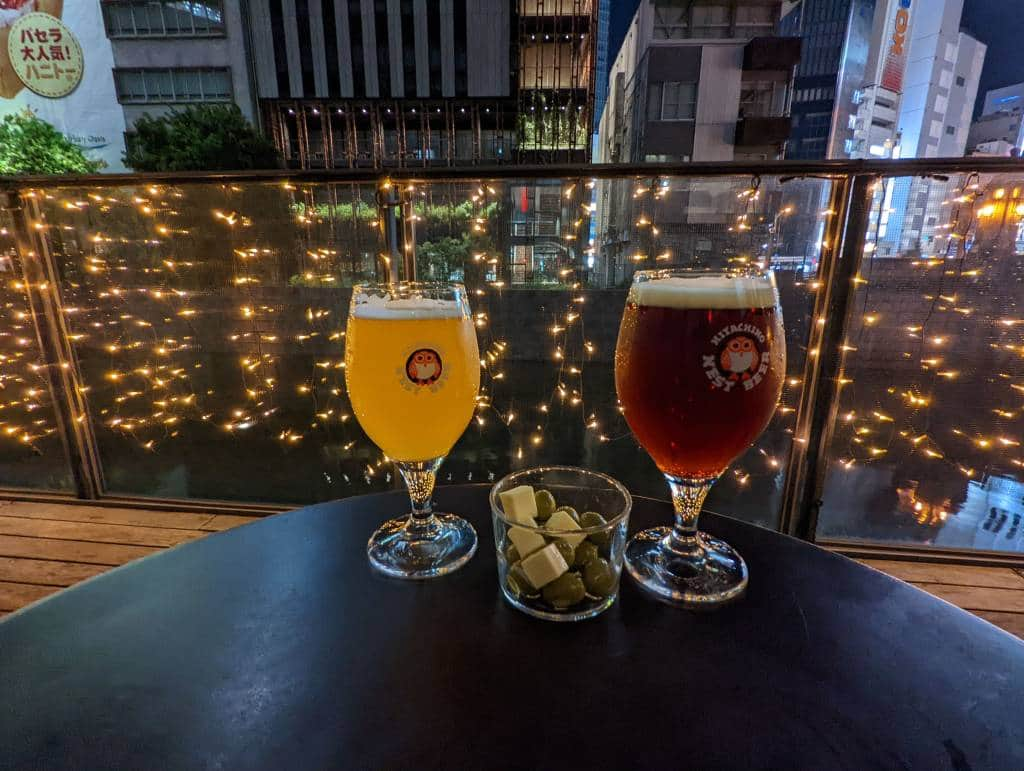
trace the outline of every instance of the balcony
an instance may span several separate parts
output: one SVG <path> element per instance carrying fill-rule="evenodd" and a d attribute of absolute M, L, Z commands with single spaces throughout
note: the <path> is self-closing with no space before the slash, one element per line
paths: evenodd
<path fill-rule="evenodd" d="M 800 60 L 802 45 L 801 38 L 793 37 L 757 37 L 749 41 L 744 49 L 743 69 L 750 71 L 781 71 L 790 72 Z"/>
<path fill-rule="evenodd" d="M 684 265 L 704 270 L 755 261 L 774 266 L 787 325 L 788 376 L 779 409 L 767 431 L 714 488 L 708 507 L 865 557 L 972 561 L 1004 566 L 1024 563 L 1024 438 L 1020 422 L 1020 262 L 1024 249 L 1024 165 L 1015 159 L 887 162 L 397 169 L 403 216 L 416 223 L 400 243 L 383 230 L 381 171 L 277 172 L 5 180 L 7 205 L 0 214 L 0 265 L 5 321 L 0 333 L 0 469 L 5 498 L 160 508 L 255 516 L 310 502 L 390 489 L 399 484 L 389 464 L 359 428 L 346 397 L 343 362 L 346 309 L 353 283 L 381 276 L 383 253 L 416 255 L 408 262 L 423 279 L 462 280 L 470 290 L 484 362 L 481 407 L 440 474 L 441 483 L 494 480 L 513 468 L 559 461 L 609 471 L 640 495 L 664 497 L 661 475 L 633 440 L 616 404 L 612 359 L 627 288 L 636 269 Z M 921 213 L 883 210 L 878 199 L 915 202 Z M 533 189 L 543 194 L 544 227 L 538 225 Z"/>
<path fill-rule="evenodd" d="M 737 121 L 735 143 L 737 147 L 778 147 L 785 143 L 789 137 L 793 120 L 787 116 L 780 117 L 746 117 Z"/>

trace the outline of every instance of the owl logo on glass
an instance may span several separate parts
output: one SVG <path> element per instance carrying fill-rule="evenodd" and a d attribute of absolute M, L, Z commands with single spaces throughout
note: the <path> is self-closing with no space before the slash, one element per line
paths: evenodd
<path fill-rule="evenodd" d="M 442 361 L 438 351 L 428 348 L 419 348 L 411 353 L 406 362 L 406 374 L 409 380 L 417 386 L 431 386 L 438 382 L 442 374 Z"/>
<path fill-rule="evenodd" d="M 733 381 L 749 379 L 758 367 L 760 356 L 754 340 L 745 334 L 740 334 L 729 339 L 719 356 L 721 372 L 727 373 L 726 378 Z"/>
<path fill-rule="evenodd" d="M 702 356 L 702 365 L 713 388 L 730 391 L 738 385 L 749 391 L 760 383 L 769 369 L 770 353 L 767 339 L 764 331 L 752 324 L 743 323 L 729 325 L 718 332 L 711 341 L 716 353 Z"/>

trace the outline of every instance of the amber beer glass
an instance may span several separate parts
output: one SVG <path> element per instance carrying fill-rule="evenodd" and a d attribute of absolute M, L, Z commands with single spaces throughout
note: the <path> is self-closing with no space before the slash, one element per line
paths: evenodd
<path fill-rule="evenodd" d="M 654 528 L 637 534 L 627 546 L 626 563 L 629 571 L 644 589 L 670 604 L 709 608 L 740 596 L 749 580 L 744 560 L 728 544 L 696 529 L 700 509 L 713 482 L 763 431 L 774 413 L 781 391 L 786 366 L 783 321 L 773 274 L 759 271 L 707 273 L 682 270 L 638 271 L 630 290 L 620 328 L 615 359 L 616 392 L 631 430 L 668 480 L 675 510 L 675 526 Z"/>
<path fill-rule="evenodd" d="M 408 487 L 412 505 L 411 514 L 387 521 L 372 535 L 367 548 L 370 563 L 378 570 L 393 577 L 419 579 L 443 575 L 460 567 L 472 557 L 478 541 L 471 525 L 460 517 L 432 511 L 431 500 L 438 468 L 473 416 L 480 382 L 480 368 L 478 344 L 464 286 L 458 284 L 402 283 L 355 286 L 345 335 L 346 384 L 355 415 L 366 434 L 396 465 Z"/>

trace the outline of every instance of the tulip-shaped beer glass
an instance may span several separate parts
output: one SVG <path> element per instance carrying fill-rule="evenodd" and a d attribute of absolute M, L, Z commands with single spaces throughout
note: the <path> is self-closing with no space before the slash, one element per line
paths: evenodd
<path fill-rule="evenodd" d="M 629 572 L 647 592 L 668 603 L 693 607 L 712 607 L 741 595 L 749 579 L 744 561 L 729 545 L 696 529 L 701 506 L 714 480 L 764 431 L 778 403 L 786 367 L 783 321 L 773 274 L 760 271 L 706 273 L 683 270 L 638 271 L 630 290 L 619 333 L 615 359 L 616 390 L 630 429 L 669 481 L 675 512 L 675 525 L 639 532 L 628 544 L 625 559 Z"/>
<path fill-rule="evenodd" d="M 431 501 L 437 469 L 469 423 L 474 411 L 480 382 L 479 348 L 464 286 L 460 284 L 405 283 L 362 285 L 354 287 L 347 326 L 345 359 L 347 388 L 355 415 L 366 434 L 396 464 L 407 485 L 412 503 L 411 514 L 385 522 L 372 536 L 366 549 L 373 568 L 397 578 L 423 579 L 442 575 L 462 567 L 474 554 L 478 542 L 472 526 L 461 517 L 433 512 Z"/>

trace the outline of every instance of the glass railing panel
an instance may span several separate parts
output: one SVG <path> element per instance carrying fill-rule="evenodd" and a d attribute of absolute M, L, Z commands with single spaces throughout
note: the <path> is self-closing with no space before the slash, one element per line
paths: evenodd
<path fill-rule="evenodd" d="M 855 289 L 853 315 L 846 341 L 846 360 L 818 530 L 819 538 L 1002 552 L 1024 551 L 1024 460 L 1022 423 L 1024 299 L 1021 281 L 1021 257 L 1024 253 L 1024 177 L 957 175 L 946 178 L 888 178 L 877 188 L 867 247 Z"/>
<path fill-rule="evenodd" d="M 0 486 L 7 488 L 25 488 L 45 491 L 74 492 L 74 485 L 54 407 L 54 395 L 49 383 L 47 363 L 42 353 L 32 308 L 29 304 L 20 261 L 13 236 L 10 212 L 3 210 L 0 214 L 0 312 L 4 321 L 0 333 Z"/>
<path fill-rule="evenodd" d="M 551 463 L 579 464 L 613 474 L 639 495 L 666 497 L 665 481 L 630 433 L 618 409 L 614 381 L 614 349 L 628 287 L 636 270 L 686 266 L 699 270 L 737 266 L 748 261 L 775 267 L 786 321 L 789 373 L 780 411 L 756 446 L 734 465 L 712 493 L 708 506 L 769 526 L 776 526 L 804 362 L 830 184 L 821 180 L 664 178 L 508 180 L 474 183 L 414 185 L 417 204 L 417 251 L 420 276 L 464 279 L 470 290 L 486 364 L 483 381 L 484 406 L 450 457 L 442 476 L 445 481 L 487 480 L 514 468 Z"/>
<path fill-rule="evenodd" d="M 373 186 L 192 185 L 53 189 L 43 199 L 45 219 L 61 269 L 65 304 L 76 311 L 67 316 L 87 395 L 108 492 L 115 494 L 257 502 L 301 503 L 391 487 L 390 473 L 351 417 L 344 386 L 343 337 L 351 283 L 375 276 L 376 255 L 381 249 Z"/>
<path fill-rule="evenodd" d="M 610 186 L 603 199 L 607 211 L 598 228 L 606 250 L 598 269 L 619 284 L 628 280 L 636 269 L 682 266 L 713 270 L 755 262 L 775 269 L 785 323 L 787 348 L 787 376 L 780 405 L 770 425 L 749 451 L 736 461 L 711 490 L 706 507 L 770 527 L 777 527 L 797 405 L 800 399 L 819 264 L 832 184 L 823 180 L 724 177 L 720 178 L 647 178 Z M 633 489 L 662 497 L 660 475 L 641 451 L 631 465 Z M 636 442 L 628 435 L 620 441 L 636 452 Z"/>
<path fill-rule="evenodd" d="M 248 184 L 53 190 L 42 201 L 61 270 L 65 303 L 77 309 L 70 319 L 108 490 L 120 494 L 300 503 L 394 487 L 393 471 L 352 418 L 343 383 L 344 323 L 352 283 L 377 276 L 381 245 L 374 185 L 272 185 Z M 757 445 L 734 465 L 713 492 L 709 507 L 767 525 L 775 526 L 800 388 L 830 183 L 821 180 L 644 178 L 598 181 L 587 179 L 401 183 L 416 230 L 416 262 L 420 279 L 465 281 L 473 304 L 483 361 L 481 399 L 476 415 L 439 475 L 441 483 L 490 482 L 512 469 L 544 463 L 579 464 L 613 473 L 638 494 L 665 497 L 664 480 L 629 432 L 615 401 L 613 350 L 629 282 L 637 269 L 677 266 L 712 269 L 759 261 L 776 268 L 786 323 L 790 373 L 778 415 Z"/>

